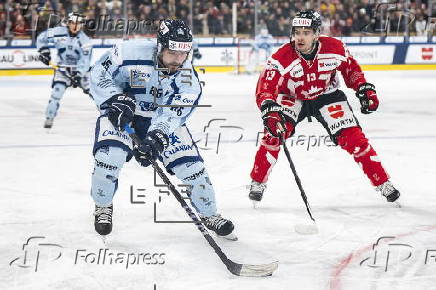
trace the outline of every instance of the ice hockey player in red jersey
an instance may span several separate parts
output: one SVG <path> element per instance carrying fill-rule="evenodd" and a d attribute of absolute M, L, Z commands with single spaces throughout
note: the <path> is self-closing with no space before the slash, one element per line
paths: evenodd
<path fill-rule="evenodd" d="M 366 138 L 351 108 L 343 91 L 339 90 L 339 72 L 343 76 L 346 86 L 356 91 L 356 95 L 360 101 L 362 113 L 368 114 L 377 110 L 379 102 L 374 85 L 367 82 L 359 65 L 341 41 L 334 38 L 320 35 L 321 18 L 319 13 L 313 10 L 305 10 L 297 13 L 292 22 L 291 41 L 278 49 L 270 58 L 265 69 L 261 74 L 256 88 L 256 102 L 261 111 L 265 132 L 255 158 L 254 166 L 251 172 L 252 182 L 250 186 L 249 198 L 255 202 L 259 202 L 262 198 L 268 178 L 278 157 L 280 149 L 280 133 L 286 139 L 293 135 L 297 124 L 307 117 L 314 117 L 325 127 L 333 142 L 352 155 L 372 184 L 390 202 L 394 202 L 401 195 L 389 180 L 389 176 L 383 167 L 375 151 Z"/>

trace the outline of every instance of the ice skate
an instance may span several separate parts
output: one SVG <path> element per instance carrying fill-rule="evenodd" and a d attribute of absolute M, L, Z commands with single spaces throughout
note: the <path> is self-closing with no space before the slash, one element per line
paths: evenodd
<path fill-rule="evenodd" d="M 105 236 L 111 233 L 112 229 L 112 220 L 113 206 L 112 204 L 106 207 L 100 207 L 96 205 L 95 204 L 95 209 L 94 214 L 95 220 L 94 222 L 95 230 L 99 235 L 104 236 Z"/>
<path fill-rule="evenodd" d="M 400 193 L 392 184 L 389 180 L 384 183 L 376 187 L 376 190 L 380 192 L 386 198 L 388 202 L 395 202 L 399 207 L 400 205 L 397 200 L 399 198 L 400 194 Z"/>
<path fill-rule="evenodd" d="M 229 220 L 224 218 L 219 214 L 217 214 L 209 217 L 205 217 L 201 216 L 201 220 L 203 221 L 205 226 L 210 230 L 216 233 L 217 236 L 233 241 L 234 241 L 238 240 L 237 236 L 233 233 L 234 227 L 233 223 Z"/>
<path fill-rule="evenodd" d="M 51 129 L 53 125 L 54 119 L 50 118 L 47 118 L 44 123 L 44 128 L 49 129 Z"/>
<path fill-rule="evenodd" d="M 249 199 L 253 201 L 253 207 L 255 208 L 257 207 L 259 202 L 262 200 L 263 194 L 267 186 L 266 183 L 261 183 L 254 181 L 253 180 L 249 187 L 250 192 L 249 193 Z"/>

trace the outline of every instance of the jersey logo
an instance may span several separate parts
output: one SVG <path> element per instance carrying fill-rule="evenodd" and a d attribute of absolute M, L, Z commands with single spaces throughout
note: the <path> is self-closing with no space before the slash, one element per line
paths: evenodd
<path fill-rule="evenodd" d="M 150 79 L 151 78 L 151 74 L 148 72 L 142 71 L 138 69 L 131 69 L 130 72 L 130 87 L 135 88 L 144 88 L 146 84 Z"/>
<path fill-rule="evenodd" d="M 330 71 L 336 69 L 338 65 L 338 63 L 336 59 L 319 59 L 318 62 L 318 71 Z"/>
<path fill-rule="evenodd" d="M 173 133 L 175 132 L 171 133 L 168 137 L 170 138 L 170 145 L 172 145 L 172 146 L 176 144 L 181 143 L 180 138 L 176 135 Z"/>
<path fill-rule="evenodd" d="M 329 113 L 330 113 L 330 116 L 335 119 L 342 118 L 344 116 L 344 112 L 342 106 L 343 105 L 332 105 L 327 108 Z"/>
<path fill-rule="evenodd" d="M 298 78 L 303 76 L 303 68 L 301 64 L 298 64 L 292 68 L 290 72 L 291 76 L 295 78 Z"/>

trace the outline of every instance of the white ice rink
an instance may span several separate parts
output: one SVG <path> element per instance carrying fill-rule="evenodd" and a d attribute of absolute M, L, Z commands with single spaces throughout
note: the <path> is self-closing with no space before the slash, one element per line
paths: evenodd
<path fill-rule="evenodd" d="M 105 261 L 95 256 L 105 246 L 93 230 L 93 202 L 89 193 L 93 164 L 92 149 L 96 111 L 95 104 L 78 89 L 67 89 L 52 130 L 48 134 L 43 128 L 44 112 L 50 93 L 51 76 L 0 77 L 0 122 L 2 129 L 0 141 L 0 289 L 215 289 L 280 290 L 285 289 L 436 289 L 436 114 L 436 71 L 393 71 L 389 72 L 367 72 L 367 79 L 376 85 L 381 104 L 378 111 L 370 115 L 362 115 L 353 91 L 345 90 L 363 128 L 402 195 L 400 200 L 404 208 L 395 208 L 376 193 L 352 158 L 339 147 L 329 147 L 330 143 L 306 147 L 311 134 L 311 145 L 326 133 L 319 123 L 303 121 L 297 128 L 297 135 L 304 134 L 301 144 L 288 144 L 320 230 L 319 234 L 307 236 L 294 233 L 294 225 L 309 219 L 283 151 L 272 174 L 261 207 L 255 211 L 248 199 L 246 187 L 256 151 L 257 132 L 263 127 L 253 97 L 257 76 L 238 76 L 227 74 L 200 74 L 205 83 L 202 104 L 210 104 L 211 108 L 198 108 L 188 124 L 199 145 L 216 190 L 220 211 L 234 221 L 239 242 L 217 240 L 225 253 L 236 262 L 263 263 L 279 260 L 279 267 L 272 277 L 264 278 L 246 278 L 233 276 L 229 273 L 192 223 L 154 223 L 154 212 L 158 221 L 188 220 L 183 210 L 173 197 L 158 192 L 164 188 L 153 186 L 153 170 L 142 168 L 133 161 L 123 168 L 114 202 L 114 229 L 108 241 Z M 158 259 L 144 259 L 144 253 L 164 254 Z M 131 185 L 134 202 L 145 201 L 145 204 L 131 204 Z M 128 253 L 133 265 L 126 265 Z M 220 132 L 220 142 L 217 154 L 217 140 Z"/>

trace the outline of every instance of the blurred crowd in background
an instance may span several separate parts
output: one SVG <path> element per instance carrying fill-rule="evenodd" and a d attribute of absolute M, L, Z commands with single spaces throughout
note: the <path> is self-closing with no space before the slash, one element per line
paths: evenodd
<path fill-rule="evenodd" d="M 87 19 L 98 19 L 102 17 L 115 20 L 120 19 L 133 19 L 137 21 L 148 21 L 171 17 L 178 18 L 190 23 L 196 36 L 232 36 L 233 32 L 232 9 L 235 3 L 237 10 L 237 28 L 235 32 L 239 35 L 252 37 L 263 28 L 267 28 L 270 34 L 276 37 L 289 36 L 290 26 L 290 21 L 297 11 L 304 9 L 311 8 L 318 10 L 322 16 L 322 33 L 335 36 L 384 35 L 433 35 L 436 17 L 431 18 L 432 10 L 432 0 L 402 0 L 395 4 L 387 4 L 395 1 L 359 0 L 321 0 L 317 1 L 287 0 L 167 0 L 91 0 L 87 1 L 75 0 L 0 0 L 0 38 L 23 38 L 34 37 L 39 31 L 47 29 L 50 15 L 56 15 L 57 19 L 61 19 L 71 11 L 83 13 Z M 93 31 L 88 31 L 91 36 L 112 36 L 124 33 L 120 31 L 101 31 L 98 35 Z M 148 34 L 140 31 L 135 33 Z"/>

